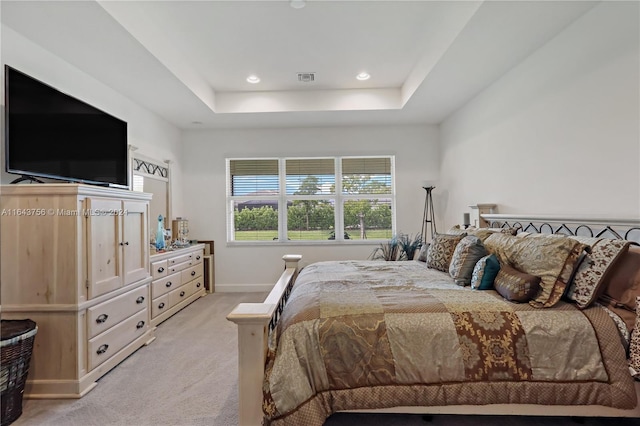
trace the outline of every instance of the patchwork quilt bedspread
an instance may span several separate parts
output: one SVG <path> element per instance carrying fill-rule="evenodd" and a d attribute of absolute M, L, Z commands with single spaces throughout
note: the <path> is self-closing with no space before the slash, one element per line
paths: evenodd
<path fill-rule="evenodd" d="M 402 406 L 482 405 L 496 403 L 571 405 L 593 404 L 626 409 L 633 408 L 637 401 L 633 382 L 628 372 L 625 352 L 615 325 L 605 311 L 596 307 L 580 311 L 570 304 L 561 302 L 552 308 L 540 309 L 507 301 L 493 290 L 483 291 L 457 286 L 448 274 L 429 269 L 422 262 L 335 261 L 310 264 L 300 272 L 279 322 L 270 339 L 263 393 L 266 425 L 322 425 L 328 416 L 337 411 Z"/>

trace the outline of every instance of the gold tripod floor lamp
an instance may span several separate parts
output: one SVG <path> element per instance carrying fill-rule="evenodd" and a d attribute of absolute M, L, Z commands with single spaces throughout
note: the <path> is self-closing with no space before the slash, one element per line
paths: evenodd
<path fill-rule="evenodd" d="M 433 239 L 436 234 L 436 228 L 434 208 L 433 206 L 432 191 L 436 186 L 430 185 L 425 185 L 422 187 L 426 190 L 424 209 L 423 215 L 422 232 L 423 243 L 429 242 Z M 427 240 L 427 234 L 430 230 L 430 238 L 431 239 Z"/>

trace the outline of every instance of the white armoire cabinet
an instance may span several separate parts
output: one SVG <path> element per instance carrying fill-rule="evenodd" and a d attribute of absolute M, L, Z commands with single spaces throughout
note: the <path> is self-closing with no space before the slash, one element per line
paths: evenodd
<path fill-rule="evenodd" d="M 117 189 L 77 184 L 25 184 L 1 186 L 0 191 L 0 302 L 3 319 L 32 319 L 38 326 L 24 397 L 39 398 L 79 398 L 93 388 L 99 378 L 143 345 L 154 340 L 150 317 L 151 307 L 149 260 L 149 194 Z"/>

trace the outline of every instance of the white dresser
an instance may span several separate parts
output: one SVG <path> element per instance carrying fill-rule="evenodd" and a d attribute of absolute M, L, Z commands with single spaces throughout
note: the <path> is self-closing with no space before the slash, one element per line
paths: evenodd
<path fill-rule="evenodd" d="M 0 190 L 0 210 L 1 305 L 3 319 L 32 319 L 38 326 L 24 397 L 39 398 L 79 398 L 93 388 L 99 378 L 142 346 L 154 340 L 151 322 L 151 277 L 149 272 L 148 209 L 150 194 L 78 184 L 28 184 L 2 186 Z"/>
<path fill-rule="evenodd" d="M 154 327 L 200 297 L 206 295 L 203 270 L 204 244 L 197 244 L 189 247 L 152 255 L 150 258 L 152 279 L 151 288 L 151 323 Z"/>

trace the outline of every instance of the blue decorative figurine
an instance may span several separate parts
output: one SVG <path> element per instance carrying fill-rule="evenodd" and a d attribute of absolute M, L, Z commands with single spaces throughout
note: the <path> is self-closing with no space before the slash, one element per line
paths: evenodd
<path fill-rule="evenodd" d="M 164 235 L 163 216 L 159 214 L 158 219 L 158 225 L 156 235 L 156 243 L 155 245 L 157 250 L 163 250 L 165 247 Z"/>

